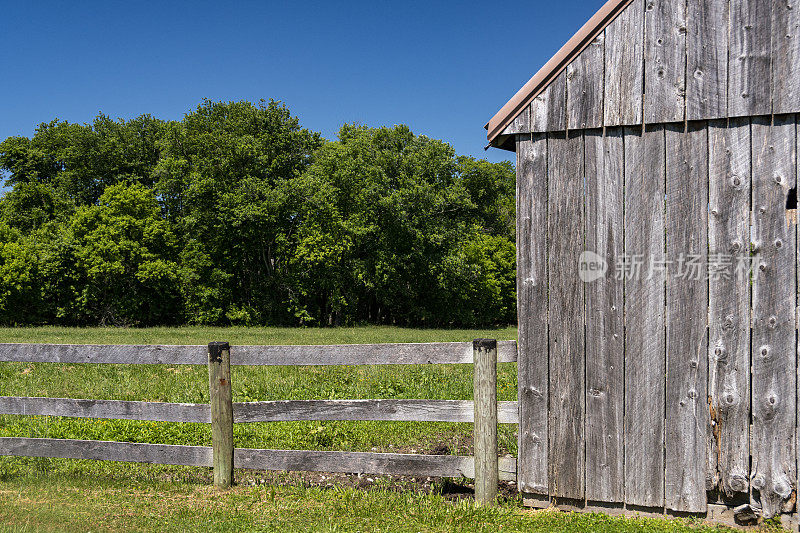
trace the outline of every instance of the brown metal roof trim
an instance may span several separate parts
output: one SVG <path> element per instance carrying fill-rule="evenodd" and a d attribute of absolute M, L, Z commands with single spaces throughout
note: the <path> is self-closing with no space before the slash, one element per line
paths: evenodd
<path fill-rule="evenodd" d="M 527 82 L 502 108 L 485 126 L 488 131 L 487 138 L 491 144 L 532 100 L 544 91 L 551 82 L 608 26 L 633 0 L 608 0 L 604 6 Z"/>

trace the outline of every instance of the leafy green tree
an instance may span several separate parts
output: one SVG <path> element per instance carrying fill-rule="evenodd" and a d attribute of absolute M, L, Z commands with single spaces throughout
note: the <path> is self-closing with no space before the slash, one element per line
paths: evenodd
<path fill-rule="evenodd" d="M 6 185 L 13 185 L 17 183 L 32 182 L 50 182 L 59 172 L 64 167 L 56 158 L 56 147 L 46 138 L 47 134 L 58 122 L 43 124 L 39 126 L 33 139 L 18 136 L 10 137 L 0 143 L 0 168 L 10 173 Z"/>
<path fill-rule="evenodd" d="M 334 291 L 330 283 L 317 299 L 317 314 L 323 322 L 337 322 L 336 317 L 344 312 L 348 320 L 408 324 L 429 324 L 446 325 L 462 323 L 465 315 L 452 308 L 454 287 L 444 286 L 437 272 L 458 247 L 475 232 L 496 233 L 513 247 L 513 216 L 508 217 L 506 195 L 513 190 L 513 170 L 507 165 L 495 166 L 456 156 L 452 148 L 445 143 L 415 135 L 405 126 L 374 129 L 346 124 L 340 131 L 339 141 L 327 144 L 317 154 L 308 174 L 330 189 L 326 193 L 335 203 L 322 230 L 338 236 L 328 241 L 348 243 L 336 274 L 339 284 Z M 511 291 L 500 294 L 493 292 L 499 300 L 495 304 L 512 308 L 515 297 L 512 284 Z M 498 210 L 507 216 L 498 220 Z"/>
<path fill-rule="evenodd" d="M 98 115 L 90 125 L 57 121 L 41 124 L 31 138 L 11 137 L 0 143 L 0 167 L 11 189 L 0 201 L 0 323 L 37 323 L 146 325 L 179 323 L 331 325 L 366 322 L 414 325 L 487 325 L 511 322 L 514 314 L 514 167 L 456 155 L 448 143 L 413 134 L 406 126 L 375 128 L 345 124 L 334 143 L 307 129 L 280 102 L 203 102 L 180 121 L 162 121 L 147 115 L 125 121 Z"/>
<path fill-rule="evenodd" d="M 503 236 L 489 235 L 480 231 L 474 231 L 459 242 L 436 270 L 442 292 L 448 295 L 445 308 L 439 312 L 449 314 L 455 323 L 472 326 L 487 324 L 507 324 L 513 322 L 515 315 L 515 274 L 516 248 L 510 240 Z"/>
<path fill-rule="evenodd" d="M 0 323 L 14 325 L 60 323 L 71 323 L 76 300 L 74 291 L 71 247 L 65 244 L 67 237 L 63 221 L 53 220 L 32 231 L 24 233 L 0 221 Z"/>
<path fill-rule="evenodd" d="M 314 151 L 322 145 L 321 135 L 300 127 L 299 122 L 285 107 L 273 101 L 253 105 L 247 102 L 217 103 L 206 101 L 179 124 L 171 124 L 164 136 L 160 161 L 155 170 L 156 185 L 168 217 L 192 246 L 192 251 L 185 255 L 205 296 L 190 303 L 193 314 L 191 320 L 205 321 L 213 319 L 233 323 L 273 323 L 286 321 L 288 239 L 297 229 L 297 205 L 303 201 L 294 184 L 306 169 Z M 221 312 L 198 315 L 201 300 Z"/>
<path fill-rule="evenodd" d="M 28 233 L 38 229 L 48 222 L 58 219 L 63 220 L 68 217 L 74 209 L 73 204 L 64 196 L 47 184 L 36 182 L 23 182 L 17 184 L 12 190 L 6 193 L 0 206 L 0 218 L 11 227 L 15 228 L 24 233 Z"/>
<path fill-rule="evenodd" d="M 160 215 L 160 209 L 153 191 L 139 184 L 130 185 L 120 183 L 108 187 L 99 199 L 98 205 L 80 207 L 72 219 L 70 227 L 76 267 L 81 283 L 76 295 L 80 308 L 79 322 L 97 322 L 101 324 L 133 325 L 175 324 L 183 321 L 180 297 L 180 273 L 176 260 L 179 252 L 177 239 Z"/>
<path fill-rule="evenodd" d="M 150 178 L 153 168 L 159 159 L 158 141 L 164 127 L 163 122 L 146 115 L 127 121 L 115 121 L 104 115 L 99 115 L 91 124 L 72 124 L 58 120 L 41 124 L 32 138 L 12 137 L 0 143 L 0 167 L 10 173 L 8 184 L 12 185 L 33 182 L 46 183 L 79 205 L 94 204 L 107 186 L 134 177 L 148 187 L 152 185 Z"/>
<path fill-rule="evenodd" d="M 473 213 L 482 230 L 495 235 L 503 235 L 515 242 L 515 193 L 516 179 L 515 170 L 510 162 L 492 163 L 485 160 L 477 160 L 471 157 L 458 156 L 458 171 L 471 201 L 475 206 Z"/>
<path fill-rule="evenodd" d="M 23 238 L 20 232 L 3 223 L 0 226 L 0 316 L 5 324 L 15 324 L 36 323 L 41 317 L 41 303 L 42 297 L 36 250 L 30 241 Z"/>

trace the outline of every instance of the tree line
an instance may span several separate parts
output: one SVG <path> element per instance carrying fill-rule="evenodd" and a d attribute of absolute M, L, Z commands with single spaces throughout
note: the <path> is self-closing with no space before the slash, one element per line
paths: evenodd
<path fill-rule="evenodd" d="M 302 126 L 284 105 L 274 102 L 204 102 L 180 121 L 163 121 L 146 114 L 131 120 L 113 120 L 101 114 L 89 125 L 55 120 L 39 126 L 32 137 L 9 137 L 0 144 L 0 167 L 5 175 L 7 191 L 0 201 L 0 323 L 8 325 L 39 324 L 142 326 L 190 324 L 229 325 L 340 325 L 361 323 L 424 326 L 485 326 L 511 323 L 515 316 L 514 169 L 510 163 L 495 164 L 456 154 L 448 143 L 413 134 L 406 126 L 375 128 L 346 124 L 333 142 Z"/>

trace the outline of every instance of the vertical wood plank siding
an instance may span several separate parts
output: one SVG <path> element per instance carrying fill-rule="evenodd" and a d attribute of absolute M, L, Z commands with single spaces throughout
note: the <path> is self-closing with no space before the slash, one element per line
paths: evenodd
<path fill-rule="evenodd" d="M 566 130 L 717 119 L 800 112 L 800 3 L 796 0 L 635 0 L 604 29 L 593 43 L 586 47 L 507 129 L 503 134 L 562 131 Z"/>
<path fill-rule="evenodd" d="M 728 53 L 729 41 L 728 31 L 729 5 L 728 1 L 687 0 L 687 38 L 686 101 L 686 120 L 694 120 L 727 116 Z"/>
<path fill-rule="evenodd" d="M 686 3 L 682 0 L 647 0 L 645 12 L 645 66 L 644 90 L 645 94 L 644 121 L 648 124 L 682 121 L 685 115 L 686 36 Z"/>
<path fill-rule="evenodd" d="M 795 0 L 773 0 L 771 45 L 772 55 L 773 105 L 773 114 L 797 113 L 800 100 L 800 4 Z"/>
<path fill-rule="evenodd" d="M 707 395 L 707 281 L 706 276 L 707 252 L 708 170 L 707 128 L 701 123 L 690 123 L 685 129 L 683 125 L 666 127 L 666 216 L 667 254 L 666 421 L 665 505 L 669 509 L 688 512 L 706 512 L 706 438 L 708 410 Z"/>
<path fill-rule="evenodd" d="M 518 395 L 520 420 L 524 420 L 519 429 L 519 451 L 518 482 L 522 491 L 540 494 L 548 494 L 548 385 L 549 381 L 548 340 L 547 231 L 547 138 L 543 135 L 534 134 L 530 136 L 519 136 L 517 147 L 517 242 L 525 244 L 517 247 L 518 260 L 517 275 L 518 314 L 528 318 L 520 322 L 518 332 L 518 350 L 523 356 L 518 358 Z"/>
<path fill-rule="evenodd" d="M 750 390 L 750 280 L 749 272 L 750 238 L 751 143 L 749 119 L 733 119 L 728 121 L 716 121 L 709 124 L 709 252 L 711 272 L 709 278 L 709 319 L 710 323 L 709 362 L 709 401 L 712 418 L 709 439 L 709 455 L 708 490 L 719 487 L 729 499 L 737 494 L 749 492 L 750 424 L 749 400 Z"/>
<path fill-rule="evenodd" d="M 642 123 L 644 53 L 643 49 L 644 29 L 644 0 L 635 0 L 620 16 L 605 29 L 605 39 L 604 108 L 604 124 L 609 127 Z"/>
<path fill-rule="evenodd" d="M 796 246 L 795 250 L 796 272 L 797 276 L 795 289 L 797 306 L 795 316 L 795 326 L 800 331 L 800 224 L 797 223 L 797 207 L 796 188 L 795 190 L 794 220 L 795 226 L 795 236 Z M 797 460 L 795 463 L 796 468 L 795 473 L 795 483 L 794 488 L 796 512 L 799 512 L 796 500 L 797 496 L 800 491 L 800 445 L 797 441 L 800 437 L 800 405 L 795 405 L 796 414 L 795 437 Z M 797 137 L 800 133 L 800 115 L 795 115 L 795 166 L 796 170 L 795 181 L 795 187 L 800 181 L 800 141 Z M 795 377 L 796 381 L 797 393 L 796 398 L 800 399 L 800 336 L 799 334 L 797 340 L 796 353 L 797 371 Z M 787 210 L 787 216 L 791 217 L 792 213 Z"/>
<path fill-rule="evenodd" d="M 586 498 L 591 501 L 622 502 L 624 497 L 623 486 L 624 343 L 623 286 L 616 278 L 615 265 L 624 252 L 623 203 L 624 156 L 622 128 L 607 129 L 604 136 L 601 130 L 587 131 L 585 135 L 586 197 L 586 250 L 597 253 L 609 267 L 604 276 L 586 285 L 586 383 L 587 397 L 586 410 Z"/>
<path fill-rule="evenodd" d="M 520 437 L 519 480 L 523 492 L 570 499 L 605 502 L 701 513 L 707 509 L 707 490 L 718 490 L 723 502 L 739 502 L 747 493 L 767 517 L 794 509 L 797 484 L 798 307 L 797 302 L 800 257 L 796 211 L 787 209 L 787 200 L 798 176 L 797 116 L 784 115 L 771 118 L 744 118 L 661 126 L 610 128 L 518 136 L 519 378 Z M 581 281 L 579 259 L 584 251 L 595 252 L 608 268 L 595 279 Z"/>
<path fill-rule="evenodd" d="M 731 0 L 729 71 L 730 73 L 728 110 L 730 116 L 748 116 L 769 114 L 772 108 L 771 103 L 772 94 L 771 87 L 771 6 L 774 0 Z"/>
<path fill-rule="evenodd" d="M 585 355 L 584 316 L 584 287 L 578 276 L 577 259 L 583 250 L 585 225 L 584 220 L 583 133 L 553 134 L 548 136 L 548 188 L 549 316 L 550 398 L 549 429 L 550 436 L 549 453 L 549 491 L 552 496 L 576 499 L 584 499 L 584 407 L 585 403 L 584 360 Z"/>
<path fill-rule="evenodd" d="M 544 92 L 535 98 L 531 104 L 531 127 L 533 132 L 562 131 L 566 129 L 566 72 L 562 72 L 550 85 Z"/>
<path fill-rule="evenodd" d="M 604 43 L 604 35 L 600 34 L 583 52 L 577 59 L 568 66 L 566 71 L 567 89 L 567 125 L 569 129 L 586 129 L 603 127 L 603 86 L 595 82 L 603 79 L 604 57 L 605 48 Z"/>
<path fill-rule="evenodd" d="M 506 131 L 517 136 L 518 170 L 519 448 L 519 484 L 524 493 L 698 513 L 707 511 L 707 491 L 729 504 L 740 503 L 748 496 L 766 518 L 794 510 L 797 495 L 800 351 L 797 335 L 800 307 L 800 248 L 796 208 L 786 203 L 797 183 L 799 167 L 797 115 L 800 111 L 800 3 L 796 0 L 634 0 L 557 78 Z M 579 259 L 583 251 L 596 253 L 607 268 L 594 279 L 581 282 Z"/>
<path fill-rule="evenodd" d="M 794 117 L 776 117 L 772 126 L 767 119 L 753 119 L 752 124 L 753 175 L 752 196 L 753 218 L 753 240 L 757 254 L 754 272 L 752 306 L 752 412 L 753 420 L 752 487 L 760 498 L 764 516 L 770 518 L 781 511 L 783 499 L 789 497 L 796 482 L 795 448 L 796 388 L 796 308 L 795 265 L 796 231 L 785 210 L 788 191 L 796 185 L 796 138 Z"/>
<path fill-rule="evenodd" d="M 530 124 L 530 105 L 523 110 L 507 128 L 503 131 L 502 135 L 511 135 L 530 132 L 531 131 Z"/>
<path fill-rule="evenodd" d="M 653 126 L 642 132 L 640 128 L 625 129 L 625 257 L 632 266 L 638 265 L 641 271 L 625 273 L 625 479 L 626 502 L 643 506 L 662 506 L 664 501 L 664 433 L 665 355 L 665 275 L 663 270 L 649 267 L 663 264 L 665 244 L 664 208 L 665 190 L 665 158 L 664 127 Z"/>

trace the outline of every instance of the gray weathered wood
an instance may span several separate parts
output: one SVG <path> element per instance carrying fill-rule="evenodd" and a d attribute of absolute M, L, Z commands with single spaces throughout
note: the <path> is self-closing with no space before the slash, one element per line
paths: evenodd
<path fill-rule="evenodd" d="M 518 315 L 519 319 L 518 338 L 520 355 L 518 365 L 518 394 L 520 423 L 519 432 L 519 487 L 522 492 L 544 494 L 548 492 L 548 313 L 547 270 L 547 140 L 545 135 L 534 134 L 531 139 L 520 139 L 517 148 L 517 255 L 518 259 L 517 280 Z"/>
<path fill-rule="evenodd" d="M 666 421 L 665 506 L 673 510 L 687 512 L 706 512 L 706 434 L 708 425 L 707 360 L 707 307 L 708 303 L 707 284 L 708 145 L 706 123 L 695 123 L 666 126 L 666 245 L 668 266 L 666 308 Z"/>
<path fill-rule="evenodd" d="M 567 124 L 569 129 L 582 129 L 603 127 L 603 103 L 604 55 L 604 33 L 600 33 L 578 56 L 567 68 L 566 82 L 567 88 Z"/>
<path fill-rule="evenodd" d="M 753 170 L 752 193 L 753 219 L 752 236 L 757 253 L 752 302 L 752 400 L 753 434 L 751 487 L 759 492 L 764 517 L 769 518 L 780 513 L 784 500 L 790 496 L 796 479 L 795 433 L 796 383 L 795 309 L 796 287 L 796 229 L 793 222 L 787 218 L 786 200 L 789 189 L 795 186 L 796 175 L 795 124 L 793 117 L 776 120 L 772 126 L 763 119 L 752 119 Z"/>
<path fill-rule="evenodd" d="M 772 80 L 773 114 L 795 113 L 800 111 L 800 4 L 795 0 L 772 0 L 772 7 L 771 51 L 772 61 Z"/>
<path fill-rule="evenodd" d="M 606 126 L 633 125 L 642 123 L 643 98 L 644 38 L 644 0 L 634 0 L 605 30 L 604 120 Z"/>
<path fill-rule="evenodd" d="M 530 132 L 530 105 L 528 105 L 521 112 L 502 133 L 502 135 L 526 134 Z"/>
<path fill-rule="evenodd" d="M 465 422 L 473 422 L 473 402 L 456 400 L 418 400 L 414 399 L 366 400 L 297 400 L 233 403 L 234 423 L 285 421 L 326 420 Z M 210 423 L 211 419 L 209 404 L 198 404 L 32 397 L 0 397 L 0 414 L 35 416 L 57 416 L 85 418 L 140 420 L 174 422 Z M 517 401 L 498 401 L 498 423 L 518 423 Z"/>
<path fill-rule="evenodd" d="M 711 415 L 711 431 L 709 435 L 709 469 L 707 489 L 714 489 L 720 481 L 722 491 L 731 499 L 738 493 L 749 493 L 749 432 L 750 426 L 749 405 L 750 383 L 750 310 L 749 257 L 750 245 L 750 178 L 751 164 L 749 119 L 733 119 L 728 123 L 724 121 L 710 123 L 709 128 L 709 287 L 709 312 L 710 328 L 709 351 L 709 391 Z"/>
<path fill-rule="evenodd" d="M 129 364 L 190 364 L 205 365 L 207 361 L 206 346 L 138 345 L 84 345 L 62 344 L 34 344 L 0 343 L 0 362 L 47 362 L 76 364 L 85 363 Z"/>
<path fill-rule="evenodd" d="M 313 471 L 394 475 L 412 475 L 474 478 L 474 457 L 443 455 L 427 455 L 355 452 L 291 450 L 274 450 L 237 448 L 234 453 L 236 468 L 287 471 Z M 514 480 L 516 476 L 516 460 L 511 457 L 498 458 L 498 466 L 501 480 Z"/>
<path fill-rule="evenodd" d="M 449 343 L 414 343 L 310 346 L 233 346 L 232 351 L 232 364 L 237 365 L 369 365 L 392 364 L 472 364 L 472 342 L 451 342 Z M 516 341 L 498 341 L 498 362 L 517 362 Z"/>
<path fill-rule="evenodd" d="M 633 0 L 605 29 L 598 39 L 605 42 L 588 46 L 532 101 L 529 117 L 524 113 L 506 129 L 506 134 L 535 132 L 542 133 L 599 127 L 627 126 L 737 117 L 797 113 L 800 94 L 800 4 L 795 0 L 689 0 L 676 2 L 671 0 Z M 530 130 L 519 129 L 529 119 Z M 598 48 L 604 48 L 603 60 Z"/>
<path fill-rule="evenodd" d="M 623 481 L 624 343 L 623 282 L 616 277 L 615 266 L 623 253 L 623 197 L 624 163 L 623 137 L 621 128 L 608 128 L 604 136 L 601 130 L 585 132 L 585 158 L 587 187 L 586 202 L 586 249 L 599 255 L 607 267 L 605 274 L 586 284 L 586 493 L 587 500 L 612 502 L 621 502 L 624 496 Z"/>
<path fill-rule="evenodd" d="M 105 441 L 91 441 L 42 438 L 0 437 L 0 456 L 13 456 L 82 459 L 192 466 L 212 466 L 212 451 L 211 447 L 152 444 Z"/>
<path fill-rule="evenodd" d="M 727 112 L 728 56 L 729 1 L 687 0 L 687 25 L 686 120 L 693 120 L 725 117 Z"/>
<path fill-rule="evenodd" d="M 800 491 L 800 336 L 797 337 L 796 350 L 797 371 L 795 377 L 797 389 L 796 390 L 796 398 L 799 403 L 795 405 L 796 417 L 796 434 L 795 449 L 796 455 L 795 488 L 795 497 Z M 795 252 L 796 260 L 796 275 L 795 286 L 797 307 L 795 313 L 795 327 L 800 331 L 800 224 L 798 224 L 798 215 L 797 204 L 794 210 L 787 208 L 787 220 L 795 224 L 795 240 L 796 248 Z M 795 188 L 800 181 L 800 147 L 800 117 L 795 115 L 796 124 L 795 129 L 796 140 L 795 145 L 796 156 L 795 165 L 797 173 L 795 177 Z M 795 515 L 800 514 L 795 500 Z M 798 523 L 800 526 L 800 519 Z"/>
<path fill-rule="evenodd" d="M 729 68 L 728 111 L 730 117 L 738 117 L 769 114 L 772 109 L 771 46 L 771 7 L 774 1 L 756 0 L 731 0 L 730 9 L 730 35 Z"/>
<path fill-rule="evenodd" d="M 550 362 L 549 465 L 549 491 L 552 496 L 580 499 L 584 497 L 584 438 L 583 424 L 585 399 L 584 362 L 584 287 L 578 275 L 578 262 L 583 249 L 584 232 L 583 177 L 583 136 L 580 131 L 567 134 L 550 134 L 548 142 L 548 233 L 552 238 L 548 239 L 549 257 L 549 354 Z"/>
<path fill-rule="evenodd" d="M 653 126 L 642 133 L 641 128 L 625 128 L 625 252 L 628 265 L 625 269 L 625 489 L 625 501 L 629 504 L 655 507 L 664 505 L 664 408 L 665 386 L 665 275 L 663 270 L 649 267 L 664 263 L 664 249 L 665 149 L 663 127 Z"/>
<path fill-rule="evenodd" d="M 319 420 L 338 421 L 348 420 L 363 421 L 417 421 L 440 422 L 474 422 L 473 401 L 444 400 L 392 399 L 386 400 L 374 399 L 362 400 L 293 400 L 237 403 L 233 403 L 234 423 Z M 498 423 L 518 423 L 517 402 L 513 401 L 498 402 Z M 0 408 L 3 405 L 0 397 Z"/>
<path fill-rule="evenodd" d="M 647 0 L 645 7 L 645 44 L 644 119 L 646 124 L 652 124 L 683 120 L 685 116 L 686 66 L 686 5 L 684 1 L 676 2 L 669 0 Z"/>
<path fill-rule="evenodd" d="M 218 487 L 230 487 L 233 482 L 233 412 L 230 361 L 230 345 L 226 342 L 213 342 L 208 345 L 208 362 L 211 418 L 214 476 L 214 485 Z"/>
<path fill-rule="evenodd" d="M 474 423 L 473 430 L 475 477 L 475 501 L 479 504 L 490 504 L 494 502 L 497 495 L 499 477 L 498 468 L 498 453 L 497 430 L 498 419 L 497 404 L 497 378 L 496 357 L 497 343 L 495 339 L 475 339 L 474 344 Z"/>
<path fill-rule="evenodd" d="M 57 416 L 87 418 L 140 420 L 174 422 L 187 422 L 210 423 L 210 408 L 208 404 L 169 403 L 151 402 L 59 398 L 29 397 L 0 397 L 0 414 L 38 416 Z"/>
<path fill-rule="evenodd" d="M 231 357 L 233 365 L 369 365 L 392 364 L 472 364 L 472 346 L 470 342 L 450 342 L 446 343 L 401 343 L 395 344 L 276 346 L 233 346 Z M 0 362 L 36 362 L 128 364 L 207 364 L 206 346 L 132 345 L 85 345 L 0 343 Z M 517 360 L 516 341 L 498 341 L 498 362 L 513 362 Z"/>
<path fill-rule="evenodd" d="M 474 478 L 474 457 L 442 455 L 423 455 L 357 452 L 249 449 L 237 448 L 234 453 L 235 467 L 249 469 L 299 471 L 316 471 L 397 475 L 414 475 Z M 212 463 L 212 447 L 133 443 L 106 441 L 92 441 L 40 438 L 0 437 L 0 456 L 14 456 L 100 460 L 211 467 Z M 497 460 L 501 480 L 513 481 L 516 476 L 516 460 L 512 457 L 502 457 Z"/>
<path fill-rule="evenodd" d="M 531 131 L 535 132 L 566 131 L 566 71 L 563 71 L 545 90 L 532 101 L 531 106 Z"/>

